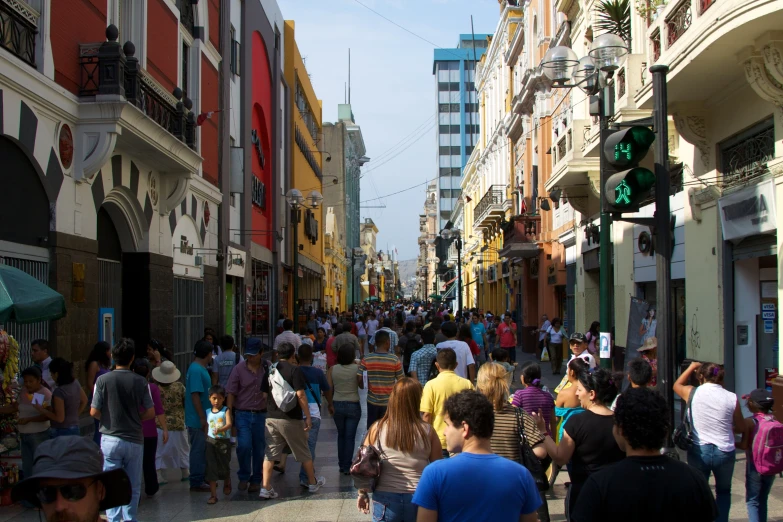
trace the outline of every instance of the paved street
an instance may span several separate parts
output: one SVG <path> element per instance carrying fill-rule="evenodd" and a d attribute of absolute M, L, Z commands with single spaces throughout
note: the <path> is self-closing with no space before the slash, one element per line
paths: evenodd
<path fill-rule="evenodd" d="M 317 494 L 309 495 L 299 486 L 298 475 L 299 465 L 290 457 L 285 475 L 274 474 L 273 484 L 281 496 L 273 501 L 265 501 L 252 494 L 236 491 L 237 477 L 233 477 L 234 492 L 228 500 L 221 494 L 219 503 L 211 507 L 205 503 L 209 495 L 189 493 L 187 482 L 171 482 L 163 486 L 157 497 L 148 500 L 142 495 L 139 511 L 139 520 L 165 522 L 208 521 L 221 521 L 226 520 L 246 522 L 275 521 L 337 521 L 341 522 L 368 521 L 371 517 L 357 512 L 352 478 L 338 474 L 336 447 L 337 430 L 326 411 L 320 430 L 315 460 L 317 473 L 326 477 L 328 483 Z M 744 500 L 744 453 L 738 456 L 734 477 L 731 521 L 747 521 Z M 566 473 L 562 473 L 549 497 L 550 512 L 553 521 L 564 521 L 564 506 Z M 37 511 L 14 507 L 0 509 L 0 521 L 31 522 L 39 520 Z M 770 520 L 783 521 L 783 479 L 774 484 L 769 503 Z M 544 383 L 552 390 L 559 381 L 558 376 L 553 376 L 549 364 L 545 362 L 542 366 Z M 357 445 L 364 433 L 364 417 L 357 435 Z M 533 356 L 519 353 L 520 365 Z M 232 469 L 235 473 L 238 466 L 235 457 L 232 462 Z M 514 382 L 519 382 L 517 372 Z M 362 391 L 362 401 L 366 394 Z"/>

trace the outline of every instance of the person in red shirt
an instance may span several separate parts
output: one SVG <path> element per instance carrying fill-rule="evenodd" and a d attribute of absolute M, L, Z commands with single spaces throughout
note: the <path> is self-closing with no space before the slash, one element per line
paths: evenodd
<path fill-rule="evenodd" d="M 469 324 L 464 324 L 460 326 L 457 340 L 467 343 L 474 358 L 475 359 L 481 354 L 481 350 L 476 342 L 473 340 Z"/>
<path fill-rule="evenodd" d="M 332 349 L 333 343 L 337 335 L 341 334 L 343 331 L 343 325 L 339 322 L 332 331 L 334 335 L 330 336 L 326 343 L 325 351 L 327 358 L 327 368 L 334 366 L 337 362 L 337 355 L 336 351 Z"/>
<path fill-rule="evenodd" d="M 498 341 L 501 348 L 508 350 L 510 360 L 515 363 L 516 359 L 517 325 L 512 322 L 511 312 L 507 311 L 504 315 L 503 320 L 497 328 Z"/>

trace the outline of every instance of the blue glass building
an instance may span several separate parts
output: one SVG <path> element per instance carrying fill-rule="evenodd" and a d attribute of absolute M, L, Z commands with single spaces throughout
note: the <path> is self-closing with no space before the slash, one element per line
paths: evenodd
<path fill-rule="evenodd" d="M 460 186 L 463 169 L 479 138 L 479 109 L 474 81 L 476 60 L 480 60 L 488 48 L 490 34 L 461 34 L 456 49 L 434 49 L 433 75 L 436 79 L 435 85 L 436 89 L 438 122 L 437 130 L 438 152 L 437 156 L 438 168 L 438 209 L 439 223 L 441 230 L 450 217 L 461 191 Z"/>

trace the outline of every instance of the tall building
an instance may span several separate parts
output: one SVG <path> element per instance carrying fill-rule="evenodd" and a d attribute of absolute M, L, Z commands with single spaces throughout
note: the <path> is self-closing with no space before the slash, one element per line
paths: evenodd
<path fill-rule="evenodd" d="M 449 219 L 461 192 L 460 187 L 462 172 L 467 160 L 479 138 L 479 113 L 474 78 L 476 60 L 480 60 L 488 47 L 489 34 L 461 34 L 456 49 L 434 49 L 433 73 L 436 78 L 435 84 L 437 100 L 438 126 L 437 138 L 438 142 L 438 217 L 439 229 L 443 228 Z"/>

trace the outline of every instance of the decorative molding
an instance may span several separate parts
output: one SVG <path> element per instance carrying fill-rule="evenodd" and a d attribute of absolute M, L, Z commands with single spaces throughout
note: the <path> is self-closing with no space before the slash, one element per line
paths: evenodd
<path fill-rule="evenodd" d="M 190 187 L 191 180 L 195 175 L 188 173 L 179 173 L 177 174 L 168 174 L 164 176 L 160 176 L 160 188 L 161 200 L 158 210 L 161 215 L 166 215 L 180 205 L 184 199 Z"/>
<path fill-rule="evenodd" d="M 0 0 L 33 24 L 33 25 L 37 26 L 40 13 L 24 1 L 16 0 Z"/>
<path fill-rule="evenodd" d="M 692 104 L 671 104 L 673 105 L 670 109 L 674 122 L 676 130 L 683 139 L 697 148 L 699 152 L 702 163 L 707 171 L 709 170 L 710 162 L 710 147 L 707 139 L 706 126 L 706 112 L 700 108 L 694 108 Z"/>
<path fill-rule="evenodd" d="M 173 94 L 169 92 L 159 83 L 145 70 L 141 68 L 139 76 L 141 80 L 157 94 L 163 98 L 168 103 L 173 106 L 177 105 L 178 101 Z"/>
<path fill-rule="evenodd" d="M 107 115 L 108 123 L 86 123 L 77 125 L 76 128 L 73 177 L 76 182 L 91 182 L 100 169 L 110 158 L 114 152 L 117 140 L 122 131 L 117 122 L 124 103 L 117 104 L 104 104 L 110 107 L 101 107 L 101 109 L 108 109 L 110 113 L 112 108 L 118 109 L 115 117 Z"/>
<path fill-rule="evenodd" d="M 744 67 L 746 79 L 755 92 L 763 99 L 772 103 L 779 108 L 783 108 L 783 85 L 770 76 L 765 66 L 765 60 L 755 48 L 749 46 L 745 48 L 737 54 L 738 62 Z"/>
<path fill-rule="evenodd" d="M 761 49 L 767 72 L 779 83 L 783 83 L 783 31 L 771 31 L 766 33 L 756 40 L 756 47 Z"/>

